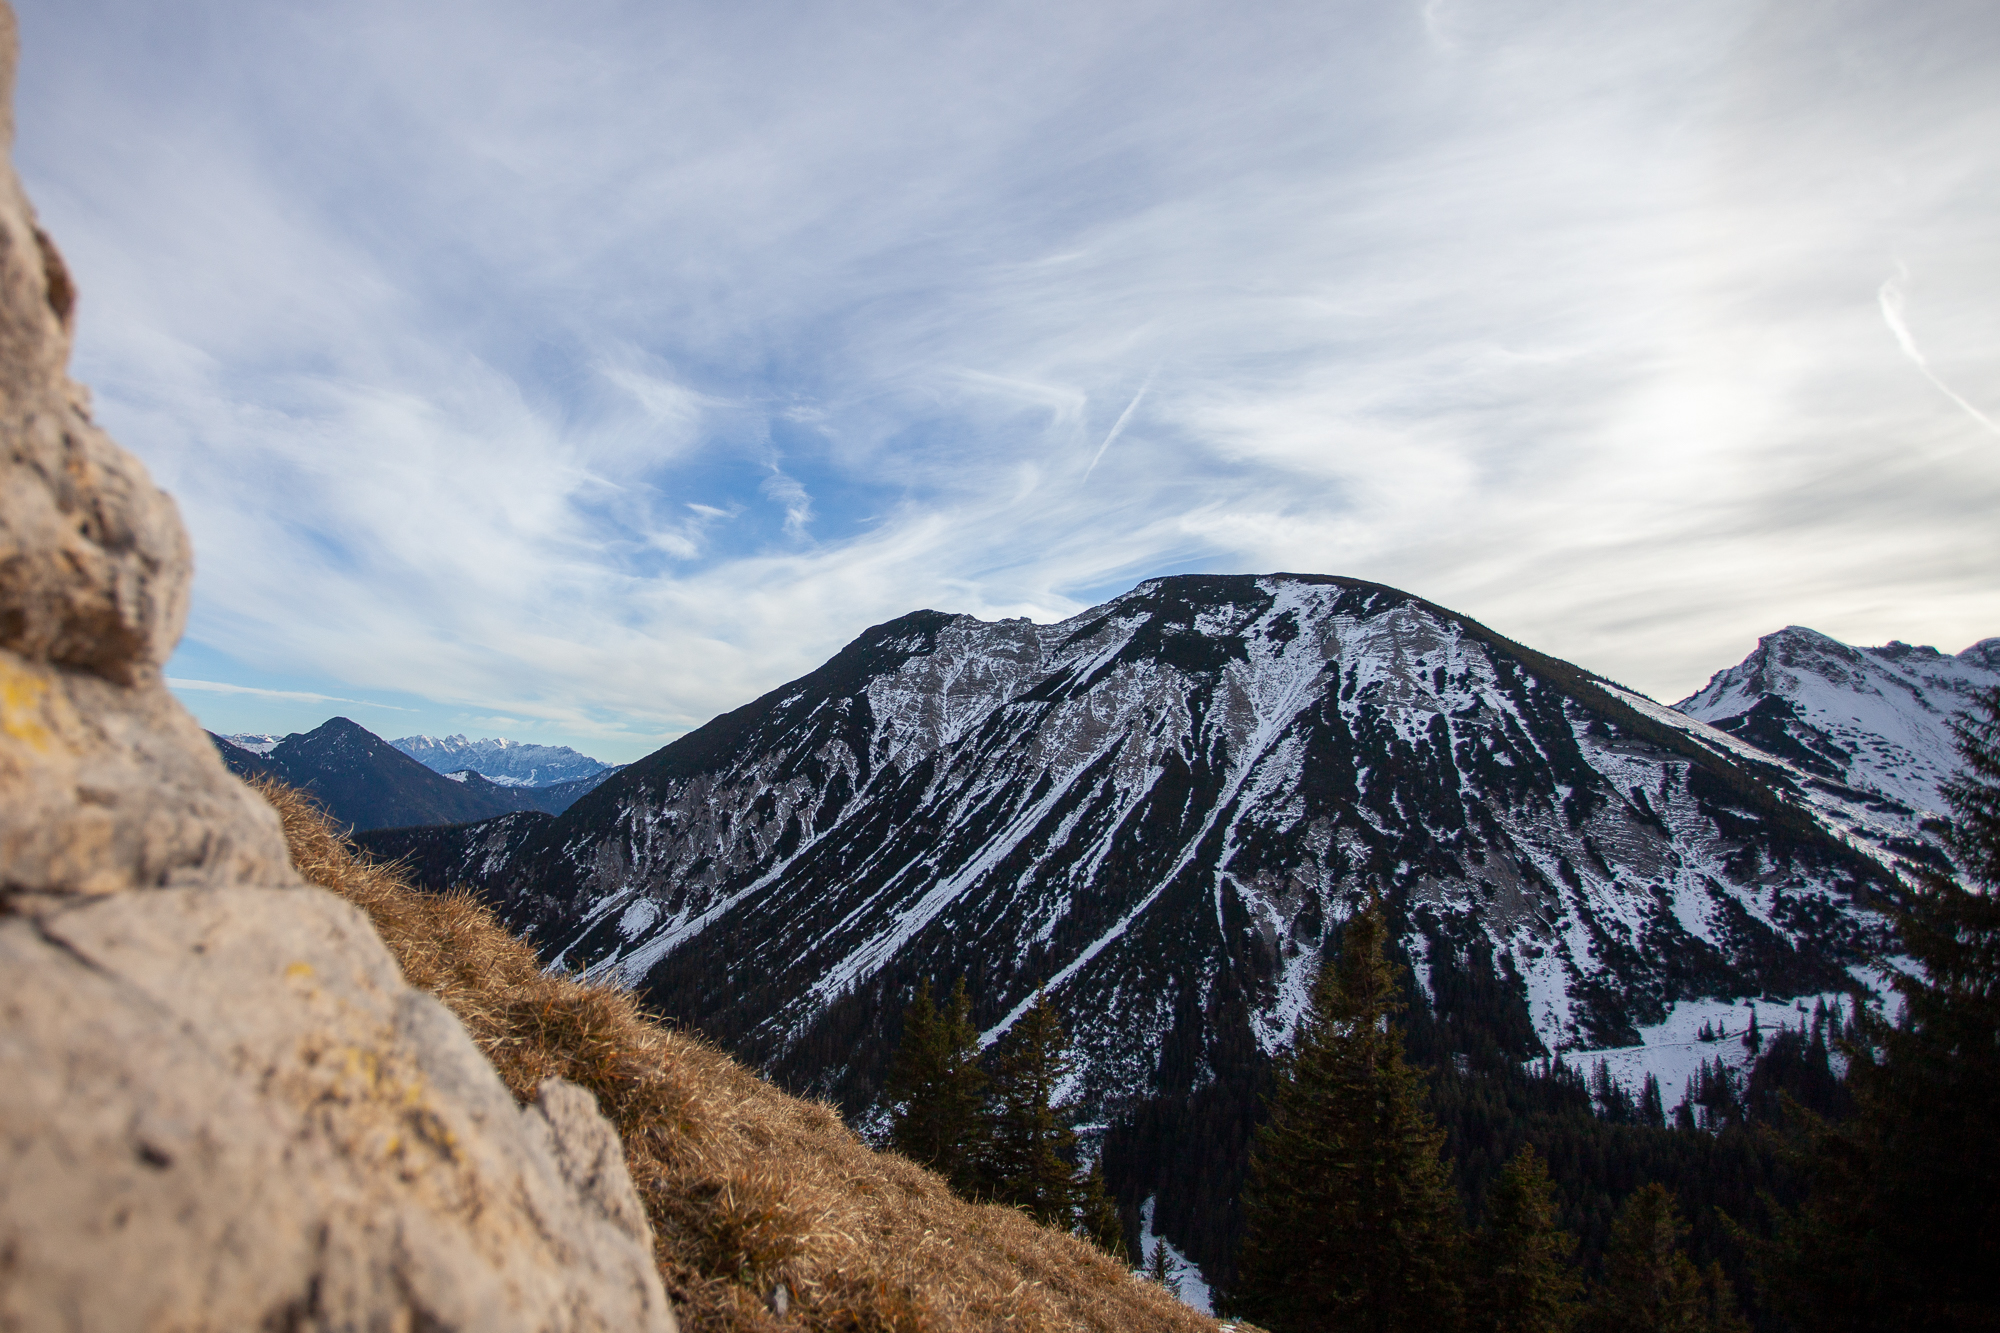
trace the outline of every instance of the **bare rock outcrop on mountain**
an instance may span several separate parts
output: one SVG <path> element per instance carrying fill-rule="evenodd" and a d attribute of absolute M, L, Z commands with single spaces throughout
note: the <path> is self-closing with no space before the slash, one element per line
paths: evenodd
<path fill-rule="evenodd" d="M 275 811 L 233 777 L 160 678 L 185 617 L 192 564 L 174 503 L 90 420 L 87 397 L 65 374 L 77 292 L 6 162 L 0 162 L 0 1070 L 0 1328 L 259 1328 L 674 1329 L 645 1221 L 615 1136 L 585 1091 L 553 1079 L 522 1109 L 454 1016 L 408 984 L 361 912 L 293 873 Z M 0 108 L 10 107 L 17 34 L 12 12 L 0 4 Z"/>

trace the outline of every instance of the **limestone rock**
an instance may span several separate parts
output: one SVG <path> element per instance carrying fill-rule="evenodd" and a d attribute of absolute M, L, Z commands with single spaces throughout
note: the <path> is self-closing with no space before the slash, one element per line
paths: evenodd
<path fill-rule="evenodd" d="M 0 1161 L 0 1328 L 255 1328 L 670 1329 L 674 1325 L 618 1142 L 584 1090 L 551 1080 L 535 1106 L 520 1109 L 448 1010 L 405 984 L 359 911 L 317 889 L 168 889 L 70 901 L 0 926 Z"/>
<path fill-rule="evenodd" d="M 174 503 L 89 418 L 86 394 L 65 375 L 77 293 L 5 158 L 0 158 L 0 1329 L 276 1329 L 675 1330 L 618 1138 L 583 1090 L 554 1080 L 521 1109 L 456 1019 L 434 999 L 410 988 L 360 912 L 292 872 L 276 812 L 232 776 L 160 677 L 185 618 L 192 563 Z M 0 3 L 0 143 L 10 147 L 15 17 Z"/>
<path fill-rule="evenodd" d="M 188 544 L 175 507 L 137 463 L 89 420 L 86 395 L 65 374 L 77 294 L 55 245 L 41 232 L 11 167 L 11 112 L 0 170 L 0 891 L 98 893 L 139 886 L 291 882 L 292 877 L 274 812 L 228 774 L 196 725 L 168 692 L 159 674 L 184 625 L 191 572 Z M 0 11 L 0 104 L 10 108 L 17 37 L 12 10 Z"/>
<path fill-rule="evenodd" d="M 551 1144 L 564 1176 L 574 1190 L 599 1216 L 640 1244 L 651 1246 L 651 1228 L 625 1162 L 622 1145 L 587 1091 L 560 1078 L 550 1078 L 540 1084 L 534 1109 L 546 1124 Z"/>

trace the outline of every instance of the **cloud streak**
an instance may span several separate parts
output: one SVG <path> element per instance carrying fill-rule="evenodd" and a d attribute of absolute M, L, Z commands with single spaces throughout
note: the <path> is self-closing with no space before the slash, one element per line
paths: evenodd
<path fill-rule="evenodd" d="M 294 702 L 354 704 L 361 706 L 407 712 L 413 710 L 368 701 L 310 692 L 277 690 L 181 677 L 166 677 L 166 682 L 172 689 L 246 696 Z"/>
<path fill-rule="evenodd" d="M 1908 329 L 1904 316 L 1905 294 L 1899 279 L 1891 278 L 1883 283 L 1878 292 L 1878 303 L 1885 321 L 1901 349 L 1909 359 L 1931 383 L 1989 432 L 2000 435 L 2000 425 L 1968 401 L 1934 372 Z M 1903 269 L 1902 280 L 1907 281 L 1907 269 Z"/>
<path fill-rule="evenodd" d="M 1084 472 L 1084 480 L 1088 479 L 1112 444 L 1124 430 L 1157 376 L 1157 368 L 1151 372 L 1109 430 Z"/>

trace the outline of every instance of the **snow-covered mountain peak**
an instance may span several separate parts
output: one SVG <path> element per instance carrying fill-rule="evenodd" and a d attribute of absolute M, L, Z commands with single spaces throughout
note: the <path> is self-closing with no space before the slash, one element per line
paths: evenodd
<path fill-rule="evenodd" d="M 2000 635 L 1982 640 L 1961 651 L 1957 656 L 1962 663 L 1971 668 L 1987 670 L 2000 673 Z"/>
<path fill-rule="evenodd" d="M 566 746 L 552 746 L 495 738 L 468 739 L 464 734 L 439 737 L 416 735 L 394 740 L 389 744 L 440 774 L 472 770 L 499 786 L 542 787 L 589 777 L 615 768 Z"/>
<path fill-rule="evenodd" d="M 1877 813 L 1899 820 L 1910 835 L 1944 808 L 1938 787 L 1958 766 L 1949 724 L 1977 691 L 2000 685 L 2000 638 L 1983 640 L 1955 655 L 1896 641 L 1877 647 L 1854 647 L 1809 629 L 1793 626 L 1764 637 L 1744 661 L 1715 675 L 1701 691 L 1675 705 L 1676 710 L 1727 731 L 1821 779 L 1873 798 Z"/>

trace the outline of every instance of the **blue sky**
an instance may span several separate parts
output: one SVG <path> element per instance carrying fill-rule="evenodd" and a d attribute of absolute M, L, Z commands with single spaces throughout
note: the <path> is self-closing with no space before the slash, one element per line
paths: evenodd
<path fill-rule="evenodd" d="M 213 729 L 297 731 L 341 712 L 386 735 L 454 731 L 563 743 L 623 761 L 814 666 L 866 626 L 919 607 L 1057 619 L 1160 572 L 1300 570 L 1352 574 L 1404 587 L 1670 701 L 1788 622 L 1868 644 L 1899 638 L 1956 651 L 2000 623 L 2000 12 L 1989 3 L 1689 3 L 849 4 L 22 1 L 17 166 L 83 291 L 75 374 L 94 388 L 98 416 L 178 499 L 198 550 L 194 616 L 169 675 Z"/>

